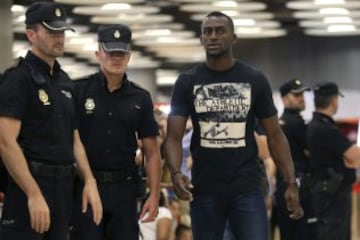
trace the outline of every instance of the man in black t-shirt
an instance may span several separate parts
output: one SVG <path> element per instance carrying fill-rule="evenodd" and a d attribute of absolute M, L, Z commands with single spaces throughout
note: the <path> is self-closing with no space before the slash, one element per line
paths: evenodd
<path fill-rule="evenodd" d="M 206 61 L 179 75 L 174 87 L 171 102 L 171 110 L 168 120 L 167 137 L 165 145 L 166 152 L 165 157 L 171 173 L 175 191 L 178 197 L 184 200 L 190 200 L 192 227 L 195 240 L 223 239 L 225 224 L 229 222 L 230 229 L 237 239 L 258 239 L 264 240 L 268 238 L 267 219 L 264 201 L 264 197 L 261 191 L 260 174 L 257 158 L 258 152 L 254 135 L 256 118 L 258 119 L 268 138 L 269 147 L 287 185 L 285 196 L 290 216 L 296 219 L 301 217 L 303 213 L 298 199 L 298 188 L 296 184 L 293 165 L 287 142 L 278 123 L 277 112 L 273 102 L 271 89 L 269 83 L 264 74 L 252 67 L 233 58 L 232 46 L 236 40 L 232 18 L 220 12 L 212 12 L 204 18 L 201 28 L 201 41 L 206 53 Z M 187 119 L 190 115 L 194 127 L 191 143 L 191 152 L 193 159 L 192 184 L 185 175 L 180 172 L 181 158 L 181 143 Z"/>
<path fill-rule="evenodd" d="M 358 167 L 360 162 L 360 148 L 346 138 L 336 126 L 332 117 L 337 113 L 339 96 L 343 96 L 339 90 L 338 86 L 332 82 L 321 82 L 314 87 L 314 95 L 315 111 L 312 119 L 308 126 L 307 140 L 310 153 L 310 165 L 311 163 L 313 181 L 311 191 L 316 215 L 318 219 L 318 224 L 319 240 L 351 240 L 351 196 L 352 184 L 355 180 L 355 172 L 354 168 Z"/>

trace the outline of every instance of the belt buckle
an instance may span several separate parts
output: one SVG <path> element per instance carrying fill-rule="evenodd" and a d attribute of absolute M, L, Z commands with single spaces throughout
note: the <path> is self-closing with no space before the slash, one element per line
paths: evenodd
<path fill-rule="evenodd" d="M 104 172 L 103 178 L 104 182 L 112 182 L 113 180 L 113 174 L 110 172 Z"/>

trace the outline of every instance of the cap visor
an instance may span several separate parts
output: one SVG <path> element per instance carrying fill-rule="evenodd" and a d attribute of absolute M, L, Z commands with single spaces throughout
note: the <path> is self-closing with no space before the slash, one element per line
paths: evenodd
<path fill-rule="evenodd" d="M 56 21 L 48 22 L 42 21 L 42 25 L 48 29 L 48 30 L 55 31 L 61 31 L 70 30 L 74 32 L 76 31 L 68 25 L 69 24 L 64 21 Z"/>
<path fill-rule="evenodd" d="M 107 52 L 129 52 L 129 44 L 120 42 L 102 42 L 101 45 L 104 51 Z"/>
<path fill-rule="evenodd" d="M 310 91 L 310 88 L 308 87 L 302 87 L 298 89 L 294 89 L 290 91 L 293 93 L 300 93 L 306 91 Z"/>

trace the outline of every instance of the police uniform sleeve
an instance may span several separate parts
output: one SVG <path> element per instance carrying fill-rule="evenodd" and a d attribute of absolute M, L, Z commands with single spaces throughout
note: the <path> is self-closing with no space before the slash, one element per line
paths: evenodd
<path fill-rule="evenodd" d="M 151 99 L 150 94 L 146 94 L 144 98 L 143 111 L 143 113 L 138 131 L 138 135 L 140 139 L 147 137 L 154 137 L 159 135 L 159 132 L 158 125 L 155 119 L 154 114 L 154 108 L 153 103 Z"/>
<path fill-rule="evenodd" d="M 3 77 L 0 86 L 0 116 L 3 116 L 15 118 L 21 120 L 24 114 L 27 105 L 29 94 L 29 86 L 26 84 L 28 76 L 20 71 L 15 69 L 14 69 L 7 72 Z"/>
<path fill-rule="evenodd" d="M 326 142 L 329 148 L 329 151 L 334 151 L 336 155 L 342 156 L 347 149 L 353 145 L 353 143 L 344 135 L 340 132 L 340 130 L 335 127 L 332 127 L 332 128 L 322 134 L 324 142 Z"/>
<path fill-rule="evenodd" d="M 277 113 L 277 110 L 275 106 L 273 101 L 272 92 L 268 79 L 260 72 L 255 75 L 255 78 L 253 82 L 254 91 L 253 89 L 254 97 L 254 108 L 255 116 L 260 119 L 262 119 L 273 116 Z"/>
<path fill-rule="evenodd" d="M 189 105 L 187 102 L 190 98 L 188 95 L 188 87 L 186 83 L 188 82 L 188 75 L 182 74 L 181 73 L 175 83 L 172 93 L 171 100 L 171 110 L 170 115 L 176 115 L 183 116 L 187 117 L 189 114 Z"/>

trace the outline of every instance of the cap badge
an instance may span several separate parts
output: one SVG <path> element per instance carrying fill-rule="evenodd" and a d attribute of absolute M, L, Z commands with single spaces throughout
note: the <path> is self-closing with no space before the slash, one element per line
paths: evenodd
<path fill-rule="evenodd" d="M 61 17 L 62 13 L 61 15 L 61 10 L 58 8 L 55 9 L 55 14 L 57 17 Z"/>
<path fill-rule="evenodd" d="M 44 89 L 39 89 L 38 92 L 39 99 L 43 104 L 44 105 L 50 105 L 49 98 L 47 94 Z"/>
<path fill-rule="evenodd" d="M 87 113 L 92 113 L 92 110 L 96 109 L 95 108 L 95 104 L 94 99 L 90 98 L 87 98 L 85 104 L 85 108 Z"/>
<path fill-rule="evenodd" d="M 301 85 L 301 81 L 297 79 L 295 80 L 295 84 L 300 85 Z"/>
<path fill-rule="evenodd" d="M 117 29 L 114 33 L 114 37 L 117 39 L 120 38 L 121 35 L 119 31 Z"/>

